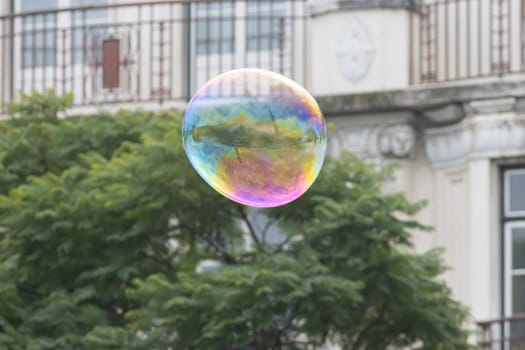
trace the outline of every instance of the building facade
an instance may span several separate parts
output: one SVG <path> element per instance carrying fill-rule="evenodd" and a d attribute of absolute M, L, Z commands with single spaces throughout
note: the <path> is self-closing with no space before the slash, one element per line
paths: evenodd
<path fill-rule="evenodd" d="M 404 191 L 411 200 L 427 199 L 429 204 L 419 215 L 418 220 L 435 228 L 434 234 L 414 233 L 415 249 L 422 252 L 437 246 L 446 247 L 445 259 L 450 268 L 444 277 L 458 299 L 470 308 L 474 322 L 478 322 L 485 347 L 511 348 L 513 342 L 497 340 L 507 337 L 518 343 L 525 333 L 525 288 L 525 3 L 521 0 L 437 0 L 429 1 L 391 0 L 248 0 L 222 1 L 160 0 L 139 3 L 127 0 L 4 0 L 0 4 L 0 102 L 16 99 L 19 92 L 55 88 L 59 94 L 71 91 L 75 93 L 73 113 L 83 113 L 102 106 L 107 109 L 139 106 L 152 109 L 183 108 L 194 91 L 211 77 L 233 68 L 258 67 L 279 72 L 301 83 L 316 97 L 328 121 L 336 126 L 329 136 L 328 152 L 334 157 L 346 149 L 377 165 L 395 161 L 402 165 L 396 176 L 385 186 L 387 191 Z"/>

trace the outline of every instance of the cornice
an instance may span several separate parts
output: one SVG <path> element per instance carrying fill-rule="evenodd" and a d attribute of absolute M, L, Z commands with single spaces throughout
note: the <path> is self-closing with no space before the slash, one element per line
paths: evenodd
<path fill-rule="evenodd" d="M 342 150 L 348 150 L 369 161 L 376 162 L 391 159 L 412 159 L 418 137 L 423 141 L 427 156 L 434 168 L 444 168 L 466 164 L 469 160 L 482 158 L 489 159 L 497 159 L 507 157 L 525 157 L 525 100 L 511 97 L 502 98 L 477 100 L 463 103 L 461 109 L 466 116 L 455 123 L 441 126 L 426 126 L 418 125 L 418 115 L 413 113 L 402 113 L 396 112 L 369 114 L 351 117 L 343 116 L 327 119 L 336 125 L 329 138 L 328 153 L 336 158 Z M 440 113 L 453 115 L 458 112 L 453 108 L 442 108 Z M 436 110 L 434 118 L 442 118 Z"/>
<path fill-rule="evenodd" d="M 516 113 L 512 111 L 500 112 L 472 115 L 455 125 L 444 127 L 430 128 L 424 131 L 425 148 L 429 159 L 435 168 L 442 168 L 460 164 L 472 159 L 487 158 L 492 159 L 496 158 L 520 156 L 525 155 L 525 115 Z"/>
<path fill-rule="evenodd" d="M 473 101 L 480 101 L 481 106 L 485 100 L 490 105 L 494 99 L 514 98 L 516 102 L 516 108 L 525 108 L 525 84 L 523 80 L 518 81 L 498 81 L 481 84 L 471 84 L 445 86 L 441 85 L 433 86 L 421 86 L 409 87 L 404 89 L 344 95 L 322 96 L 315 96 L 325 116 L 341 116 L 350 117 L 371 113 L 402 111 L 410 111 L 419 116 L 419 122 L 431 126 L 455 123 L 463 119 L 468 112 L 463 107 Z"/>

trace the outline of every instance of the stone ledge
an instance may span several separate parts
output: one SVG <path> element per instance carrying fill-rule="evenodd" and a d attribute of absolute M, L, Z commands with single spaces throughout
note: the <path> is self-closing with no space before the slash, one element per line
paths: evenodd
<path fill-rule="evenodd" d="M 507 98 L 516 98 L 516 108 L 521 108 L 525 99 L 525 85 L 524 80 L 518 81 L 500 81 L 481 84 L 470 83 L 462 85 L 409 87 L 408 89 L 355 94 L 330 96 L 315 96 L 325 116 L 354 116 L 372 113 L 386 113 L 396 111 L 410 111 L 424 119 L 429 118 L 428 123 L 443 124 L 458 121 L 464 117 L 464 105 L 472 101 Z M 454 117 L 449 120 L 437 120 L 432 117 L 434 111 L 449 107 L 456 106 L 451 109 L 454 113 Z"/>

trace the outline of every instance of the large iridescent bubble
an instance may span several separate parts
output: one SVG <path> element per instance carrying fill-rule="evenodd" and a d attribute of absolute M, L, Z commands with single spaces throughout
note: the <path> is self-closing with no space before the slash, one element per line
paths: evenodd
<path fill-rule="evenodd" d="M 314 182 L 323 164 L 326 148 L 326 125 L 320 109 L 313 97 L 303 88 L 291 80 L 273 72 L 257 69 L 239 69 L 222 74 L 209 81 L 195 93 L 188 106 L 184 117 L 182 129 L 184 147 L 190 162 L 203 179 L 217 191 L 235 202 L 254 207 L 274 207 L 286 204 L 300 197 Z"/>

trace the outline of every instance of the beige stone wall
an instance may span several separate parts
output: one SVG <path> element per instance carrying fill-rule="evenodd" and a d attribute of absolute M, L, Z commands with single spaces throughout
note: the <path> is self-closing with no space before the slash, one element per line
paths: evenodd
<path fill-rule="evenodd" d="M 525 157 L 525 102 L 522 85 L 508 83 L 505 79 L 477 81 L 470 88 L 459 82 L 420 87 L 408 86 L 410 72 L 408 51 L 409 25 L 408 9 L 367 8 L 342 11 L 326 11 L 309 21 L 309 58 L 307 79 L 309 91 L 320 98 L 324 111 L 337 116 L 327 118 L 337 126 L 329 139 L 329 153 L 335 157 L 346 148 L 369 162 L 380 164 L 393 161 L 400 162 L 402 166 L 392 181 L 385 184 L 385 192 L 402 191 L 413 201 L 427 199 L 429 205 L 418 214 L 418 220 L 435 228 L 432 234 L 414 232 L 413 238 L 416 251 L 423 252 L 436 247 L 445 247 L 444 260 L 450 268 L 442 277 L 451 288 L 455 297 L 470 308 L 473 321 L 499 317 L 501 308 L 501 229 L 499 223 L 499 204 L 500 190 L 498 161 Z M 342 53 L 358 56 L 372 47 L 374 53 L 368 71 L 359 79 L 352 81 L 345 76 L 340 60 L 341 45 L 339 37 L 356 18 L 368 31 L 372 46 L 362 42 Z M 399 154 L 382 148 L 385 139 L 395 140 L 403 128 L 413 128 L 415 135 L 414 144 L 407 154 Z M 462 54 L 466 48 L 474 49 L 475 40 L 467 43 L 463 37 L 458 37 L 457 46 Z M 482 17 L 489 13 L 488 2 L 480 1 Z M 487 65 L 487 47 L 482 47 L 481 65 Z M 513 22 L 511 40 L 516 40 L 518 31 Z M 458 27 L 451 26 L 448 30 L 460 30 L 466 23 L 460 22 Z M 458 73 L 465 73 L 466 65 L 460 62 Z M 474 27 L 479 19 L 472 19 L 470 25 Z M 444 72 L 443 60 L 437 70 Z M 480 36 L 485 35 L 488 29 L 483 27 Z M 449 56 L 457 55 L 455 51 L 448 51 Z M 438 41 L 442 44 L 445 39 L 439 36 Z M 514 7 L 518 1 L 510 0 Z M 460 5 L 458 11 L 466 11 Z"/>
<path fill-rule="evenodd" d="M 444 126 L 425 126 L 419 114 L 407 112 L 355 113 L 327 119 L 336 126 L 329 138 L 329 153 L 335 157 L 343 150 L 350 150 L 367 161 L 379 165 L 394 161 L 400 163 L 401 167 L 391 181 L 385 183 L 384 190 L 388 192 L 404 192 L 411 201 L 428 200 L 428 206 L 416 216 L 419 221 L 435 228 L 433 233 L 413 232 L 413 240 L 416 252 L 424 252 L 436 247 L 445 247 L 444 259 L 449 269 L 443 276 L 457 299 L 470 308 L 473 320 L 483 320 L 499 316 L 501 308 L 501 260 L 500 193 L 499 164 L 525 157 L 525 104 L 516 98 L 497 98 L 462 102 L 465 115 L 460 121 Z M 384 138 L 396 140 L 405 134 L 403 130 L 417 125 L 414 142 L 409 152 L 394 154 L 388 149 L 383 148 Z M 445 107 L 441 113 L 448 112 Z"/>
<path fill-rule="evenodd" d="M 409 32 L 408 12 L 403 9 L 367 9 L 358 11 L 338 11 L 320 15 L 311 19 L 309 23 L 308 42 L 308 66 L 307 87 L 314 95 L 325 95 L 394 89 L 407 87 L 409 75 L 408 66 L 409 62 L 408 58 Z M 355 75 L 359 75 L 359 69 L 367 70 L 361 78 L 353 80 L 346 77 L 343 73 L 343 64 L 349 66 L 357 62 Z M 354 35 L 353 29 L 359 37 L 354 41 L 347 42 L 346 49 L 342 37 Z"/>

